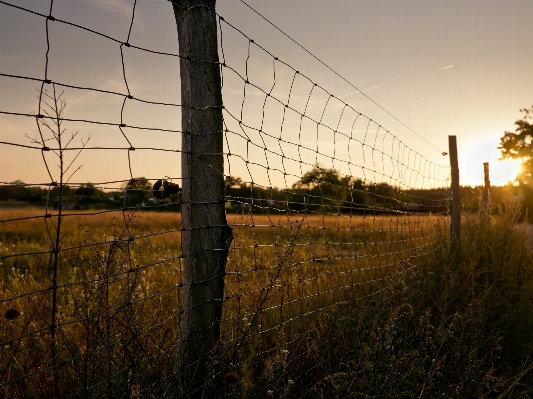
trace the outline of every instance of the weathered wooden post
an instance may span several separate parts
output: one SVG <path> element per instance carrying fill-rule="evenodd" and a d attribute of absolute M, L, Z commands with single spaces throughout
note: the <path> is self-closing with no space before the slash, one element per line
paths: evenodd
<path fill-rule="evenodd" d="M 484 182 L 483 201 L 483 205 L 484 209 L 486 212 L 490 212 L 490 204 L 491 200 L 490 193 L 490 189 L 489 168 L 489 164 L 490 163 L 487 162 L 483 163 L 484 167 Z"/>
<path fill-rule="evenodd" d="M 217 23 L 215 11 L 215 0 L 181 0 L 173 2 L 173 6 L 179 38 L 182 116 L 182 222 L 183 294 L 180 323 L 179 345 L 175 368 L 176 382 L 169 392 L 171 397 L 209 397 L 207 390 L 213 379 L 211 365 L 215 363 L 216 351 L 220 337 L 220 325 L 224 285 L 225 266 L 231 238 L 231 231 L 226 222 L 224 202 L 223 133 L 222 100 L 217 38 Z"/>
<path fill-rule="evenodd" d="M 458 242 L 460 238 L 461 208 L 460 194 L 459 173 L 457 149 L 457 145 L 456 136 L 449 136 L 449 149 L 451 172 L 451 189 L 452 193 L 451 208 L 451 238 L 452 242 Z"/>

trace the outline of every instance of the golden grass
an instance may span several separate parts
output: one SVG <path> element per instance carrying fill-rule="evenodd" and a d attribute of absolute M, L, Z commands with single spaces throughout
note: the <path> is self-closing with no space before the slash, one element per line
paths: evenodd
<path fill-rule="evenodd" d="M 157 212 L 113 212 L 88 215 L 78 211 L 66 211 L 62 223 L 57 289 L 57 343 L 62 362 L 58 372 L 64 393 L 98 392 L 102 395 L 123 395 L 125 387 L 129 395 L 167 375 L 173 366 L 179 326 L 181 267 L 180 214 Z M 363 299 L 380 290 L 393 275 L 400 273 L 416 274 L 416 264 L 432 258 L 432 251 L 443 239 L 441 228 L 446 218 L 434 215 L 339 215 L 270 215 L 230 214 L 227 218 L 234 231 L 234 241 L 228 258 L 222 331 L 225 350 L 229 357 L 239 344 L 239 353 L 232 358 L 235 363 L 246 361 L 255 351 L 257 337 L 262 337 L 261 351 L 275 351 L 280 330 L 291 337 L 308 328 L 313 318 L 327 307 L 351 300 Z M 0 382 L 21 381 L 6 386 L 6 392 L 21 392 L 29 387 L 34 396 L 47 396 L 53 391 L 50 328 L 51 297 L 50 256 L 57 217 L 28 219 L 32 216 L 45 216 L 42 208 L 0 209 L 0 220 L 21 219 L 0 223 L 0 255 L 29 254 L 1 259 L 0 292 L 2 314 L 13 308 L 21 312 L 20 316 L 2 323 L 0 337 L 5 347 L 0 353 Z"/>
<path fill-rule="evenodd" d="M 397 273 L 415 275 L 417 264 L 431 260 L 435 256 L 433 250 L 440 244 L 444 244 L 442 229 L 445 218 L 441 216 L 415 215 L 406 216 L 384 215 L 329 216 L 317 215 L 228 215 L 228 222 L 233 225 L 235 239 L 228 261 L 223 330 L 230 342 L 246 340 L 250 350 L 241 349 L 238 358 L 243 362 L 251 353 L 254 335 L 260 334 L 262 351 L 271 351 L 280 345 L 276 340 L 280 331 L 289 336 L 304 332 L 323 309 L 342 303 L 368 298 L 382 289 Z M 265 337 L 265 331 L 274 333 L 270 342 Z M 411 262 L 415 256 L 417 262 Z"/>

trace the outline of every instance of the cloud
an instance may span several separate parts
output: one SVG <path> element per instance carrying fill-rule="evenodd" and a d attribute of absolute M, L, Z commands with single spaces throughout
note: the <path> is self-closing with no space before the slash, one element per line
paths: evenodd
<path fill-rule="evenodd" d="M 133 8 L 133 2 L 124 0 L 84 0 L 85 3 L 105 11 L 113 15 L 122 19 L 131 20 L 132 16 Z"/>
<path fill-rule="evenodd" d="M 339 98 L 344 98 L 352 95 L 361 93 L 362 92 L 358 90 L 356 91 L 350 92 L 346 94 L 339 96 Z"/>
<path fill-rule="evenodd" d="M 365 89 L 367 91 L 379 88 L 379 86 L 377 85 L 375 86 L 369 87 Z"/>
<path fill-rule="evenodd" d="M 453 63 L 452 65 L 450 65 L 437 69 L 437 71 L 440 71 L 453 68 L 454 67 Z"/>
<path fill-rule="evenodd" d="M 125 84 L 123 78 L 119 78 L 115 77 L 116 78 L 110 78 L 108 79 L 104 82 L 98 85 L 98 89 L 104 90 L 108 90 L 117 92 L 122 93 L 126 93 L 126 89 Z M 120 73 L 122 71 L 116 71 Z"/>

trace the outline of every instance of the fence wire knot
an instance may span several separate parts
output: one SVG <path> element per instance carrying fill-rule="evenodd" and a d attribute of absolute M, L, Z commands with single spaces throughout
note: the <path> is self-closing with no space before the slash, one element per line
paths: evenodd
<path fill-rule="evenodd" d="M 176 195 L 182 190 L 178 184 L 170 182 L 166 180 L 160 179 L 155 182 L 152 189 L 154 197 L 161 200 L 170 196 Z"/>

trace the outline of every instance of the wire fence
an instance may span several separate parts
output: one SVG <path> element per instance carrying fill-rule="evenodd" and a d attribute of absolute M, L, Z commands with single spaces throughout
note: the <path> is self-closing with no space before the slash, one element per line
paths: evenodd
<path fill-rule="evenodd" d="M 239 29 L 236 19 L 215 14 L 218 34 L 219 60 L 192 59 L 184 55 L 134 45 L 131 35 L 136 19 L 137 0 L 132 2 L 126 35 L 119 38 L 57 16 L 59 6 L 51 0 L 46 12 L 0 0 L 1 10 L 24 23 L 44 22 L 44 73 L 40 76 L 19 76 L 17 67 L 0 73 L 1 85 L 37 92 L 38 100 L 21 109 L 0 109 L 3 120 L 22 125 L 30 118 L 36 122 L 25 136 L 3 133 L 0 149 L 4 155 L 12 151 L 29 160 L 43 159 L 36 174 L 49 179 L 27 182 L 0 181 L 0 196 L 26 196 L 32 207 L 3 206 L 0 210 L 1 305 L 4 317 L 1 328 L 0 385 L 6 397 L 164 397 L 177 378 L 181 315 L 202 304 L 183 307 L 182 290 L 205 281 L 184 282 L 181 209 L 189 204 L 180 195 L 179 186 L 188 184 L 179 167 L 183 130 L 173 122 L 166 126 L 146 123 L 154 105 L 161 114 L 181 115 L 185 106 L 162 99 L 137 97 L 128 71 L 135 68 L 136 55 L 211 64 L 219 68 L 224 103 L 201 107 L 222 110 L 224 170 L 216 170 L 225 186 L 224 204 L 227 223 L 232 229 L 223 285 L 219 346 L 186 365 L 206 364 L 214 381 L 225 380 L 221 395 L 238 395 L 230 381 L 234 374 L 246 374 L 250 381 L 272 380 L 285 360 L 304 358 L 316 320 L 339 308 L 337 317 L 350 317 L 349 303 L 368 300 L 385 289 L 391 280 L 417 275 L 422 264 L 429 264 L 446 244 L 442 229 L 450 224 L 448 215 L 450 168 L 431 161 L 368 116 L 361 113 L 304 72 L 297 70 Z M 110 45 L 118 58 L 125 91 L 103 82 L 88 87 L 54 71 L 53 57 L 68 49 L 54 48 L 54 38 L 73 29 L 84 33 L 95 48 Z M 120 102 L 118 114 L 101 118 L 87 107 L 77 117 L 67 117 L 69 102 L 83 101 L 87 92 L 106 103 Z M 103 181 L 75 182 L 82 170 L 102 169 L 98 164 L 107 158 Z M 289 384 L 311 385 L 304 371 L 290 377 Z M 210 380 L 187 391 L 193 396 L 207 388 Z M 171 10 L 180 5 L 162 1 L 152 6 Z M 155 175 L 140 177 L 144 170 L 153 170 Z M 310 361 L 305 372 L 318 365 Z M 12 166 L 23 170 L 24 161 Z M 183 9 L 186 14 L 198 7 Z"/>

